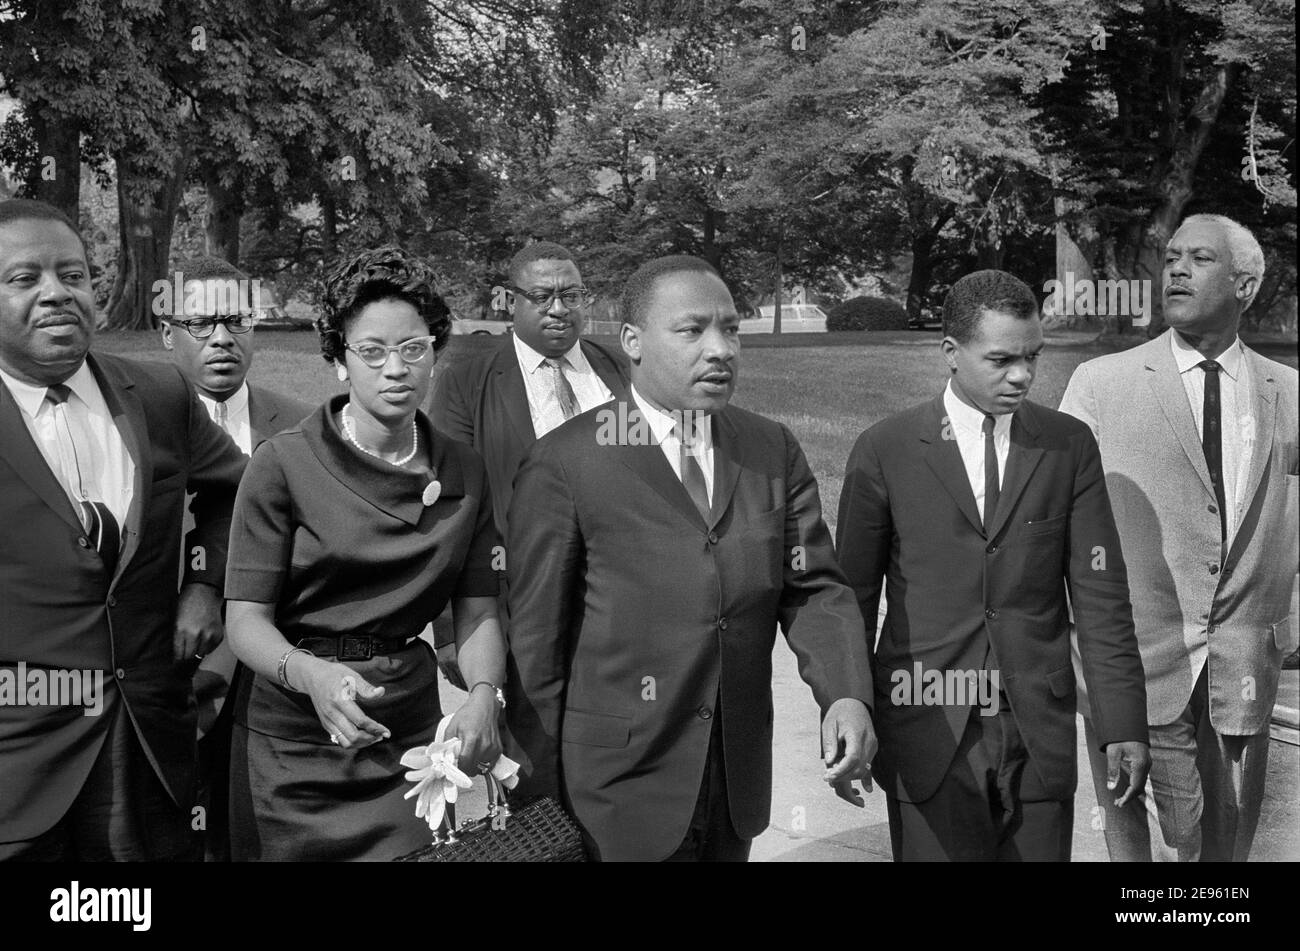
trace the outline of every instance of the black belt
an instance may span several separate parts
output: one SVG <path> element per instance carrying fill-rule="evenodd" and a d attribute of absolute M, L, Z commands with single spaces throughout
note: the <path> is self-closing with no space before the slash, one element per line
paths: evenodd
<path fill-rule="evenodd" d="M 376 655 L 394 653 L 408 647 L 413 641 L 406 638 L 385 638 L 347 635 L 336 637 L 307 637 L 299 639 L 295 646 L 306 650 L 319 657 L 336 657 L 339 661 L 356 660 L 367 660 Z"/>

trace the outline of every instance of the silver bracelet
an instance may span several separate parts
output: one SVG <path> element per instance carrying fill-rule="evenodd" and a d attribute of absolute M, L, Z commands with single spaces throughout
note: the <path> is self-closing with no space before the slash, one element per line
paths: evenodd
<path fill-rule="evenodd" d="M 280 684 L 286 689 L 295 692 L 301 692 L 292 687 L 287 680 L 287 662 L 292 655 L 299 652 L 307 654 L 311 652 L 299 647 L 292 647 L 283 654 L 279 661 L 277 672 L 277 678 Z"/>

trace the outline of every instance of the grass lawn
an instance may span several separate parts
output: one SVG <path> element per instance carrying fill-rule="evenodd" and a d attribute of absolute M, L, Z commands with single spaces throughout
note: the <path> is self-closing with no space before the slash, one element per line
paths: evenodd
<path fill-rule="evenodd" d="M 787 346 L 774 346 L 770 340 L 743 339 L 735 404 L 786 423 L 802 444 L 821 489 L 824 512 L 833 529 L 845 462 L 858 433 L 877 421 L 939 394 L 948 375 L 938 350 L 939 333 L 792 335 Z M 343 388 L 321 357 L 315 332 L 258 331 L 256 356 L 250 378 L 256 383 L 317 404 Z M 1077 336 L 1048 341 L 1030 398 L 1056 409 L 1075 366 L 1104 352 L 1083 344 Z M 144 359 L 169 360 L 156 332 L 101 332 L 95 338 L 94 349 Z M 455 335 L 439 362 L 440 369 L 478 349 L 496 345 L 497 338 Z M 1295 367 L 1298 363 L 1294 348 L 1269 348 L 1269 356 Z M 599 338 L 605 345 L 618 349 L 615 339 Z"/>

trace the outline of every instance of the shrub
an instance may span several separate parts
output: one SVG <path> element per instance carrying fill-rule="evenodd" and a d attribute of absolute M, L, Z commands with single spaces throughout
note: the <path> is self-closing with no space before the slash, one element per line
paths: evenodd
<path fill-rule="evenodd" d="M 833 307 L 827 313 L 827 331 L 884 331 L 908 329 L 907 312 L 899 303 L 887 298 L 866 296 L 851 298 Z"/>

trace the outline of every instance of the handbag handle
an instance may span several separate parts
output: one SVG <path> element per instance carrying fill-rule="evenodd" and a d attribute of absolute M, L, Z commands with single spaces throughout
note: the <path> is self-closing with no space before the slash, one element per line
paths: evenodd
<path fill-rule="evenodd" d="M 506 789 L 490 772 L 482 775 L 487 788 L 487 810 L 484 818 L 491 821 L 502 813 L 509 818 L 510 810 Z M 442 840 L 450 843 L 458 841 L 456 833 L 455 803 L 448 801 L 445 805 L 443 817 L 438 830 L 435 834 L 435 841 Z M 437 728 L 434 742 L 439 743 L 444 742 L 446 730 L 453 715 L 443 716 Z"/>

